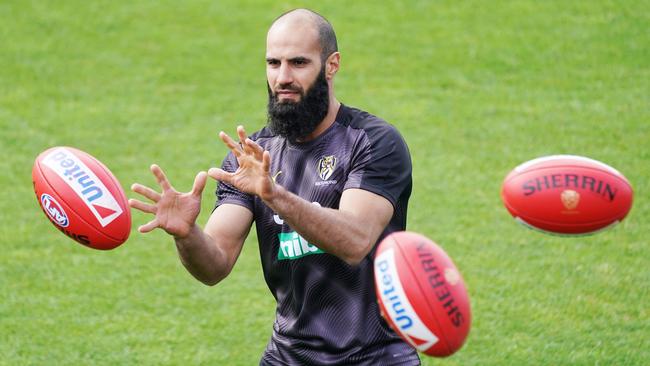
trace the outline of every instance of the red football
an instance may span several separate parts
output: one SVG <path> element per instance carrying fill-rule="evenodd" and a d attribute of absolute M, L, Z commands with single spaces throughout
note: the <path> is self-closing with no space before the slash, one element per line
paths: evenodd
<path fill-rule="evenodd" d="M 586 157 L 567 155 L 555 155 L 535 159 L 521 164 L 508 174 L 503 183 L 501 195 L 505 206 L 515 219 L 525 225 L 546 232 L 563 235 L 579 235 L 593 233 L 615 225 L 626 217 L 632 205 L 633 199 L 633 190 L 628 181 L 620 172 L 606 164 Z"/>
<path fill-rule="evenodd" d="M 92 248 L 104 250 L 113 249 L 127 240 L 131 226 L 131 217 L 125 194 L 121 186 L 109 169 L 91 155 L 72 147 L 53 147 L 43 152 L 36 158 L 32 172 L 33 184 L 37 199 L 44 212 L 57 229 L 79 243 Z"/>
<path fill-rule="evenodd" d="M 469 297 L 460 273 L 448 255 L 436 244 L 424 236 L 416 233 L 403 231 L 390 234 L 379 244 L 374 261 L 374 271 L 376 292 L 381 312 L 388 323 L 405 341 L 424 354 L 436 357 L 447 357 L 461 348 L 470 330 L 471 317 Z"/>

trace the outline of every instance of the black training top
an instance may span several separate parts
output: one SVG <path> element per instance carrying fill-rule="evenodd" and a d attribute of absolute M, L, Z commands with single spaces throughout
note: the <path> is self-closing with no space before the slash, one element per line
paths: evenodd
<path fill-rule="evenodd" d="M 263 356 L 265 363 L 275 365 L 419 365 L 419 359 L 415 350 L 401 340 L 380 317 L 374 286 L 373 267 L 374 248 L 358 266 L 353 266 L 307 242 L 256 196 L 246 194 L 225 183 L 219 183 L 217 190 L 217 205 L 228 204 L 242 205 L 253 212 L 256 225 L 261 261 L 266 282 L 277 302 L 276 318 L 271 339 Z M 410 154 L 404 141 L 395 128 L 381 119 L 366 112 L 341 105 L 335 121 L 328 129 L 314 140 L 304 143 L 294 144 L 264 128 L 249 137 L 271 154 L 271 174 L 276 177 L 276 182 L 300 197 L 321 206 L 337 209 L 343 191 L 350 188 L 358 188 L 378 194 L 389 200 L 394 208 L 394 214 L 379 240 L 392 232 L 405 229 L 408 201 L 412 187 Z M 229 152 L 222 165 L 223 170 L 234 172 L 239 164 L 233 154 Z"/>

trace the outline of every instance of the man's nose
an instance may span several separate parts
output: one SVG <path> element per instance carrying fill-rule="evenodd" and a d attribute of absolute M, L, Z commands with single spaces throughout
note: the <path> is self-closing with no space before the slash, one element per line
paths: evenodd
<path fill-rule="evenodd" d="M 280 66 L 278 76 L 276 82 L 279 85 L 290 85 L 293 81 L 292 73 L 290 68 L 288 64 L 283 62 Z"/>

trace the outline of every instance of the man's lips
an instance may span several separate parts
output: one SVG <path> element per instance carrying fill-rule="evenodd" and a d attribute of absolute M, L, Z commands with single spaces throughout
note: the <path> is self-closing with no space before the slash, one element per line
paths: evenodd
<path fill-rule="evenodd" d="M 299 93 L 298 91 L 290 90 L 279 90 L 275 93 L 279 96 L 289 96 L 298 95 Z"/>

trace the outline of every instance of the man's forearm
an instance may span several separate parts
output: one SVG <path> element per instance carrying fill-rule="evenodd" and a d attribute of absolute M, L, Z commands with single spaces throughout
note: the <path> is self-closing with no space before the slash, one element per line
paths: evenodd
<path fill-rule="evenodd" d="M 201 229 L 198 225 L 194 225 L 191 230 L 189 235 L 182 238 L 174 237 L 176 245 L 181 261 L 187 270 L 197 279 L 207 285 L 214 285 L 227 276 L 230 270 L 226 264 L 225 256 L 210 236 Z"/>
<path fill-rule="evenodd" d="M 378 235 L 373 228 L 351 213 L 315 205 L 284 189 L 277 184 L 272 198 L 265 200 L 266 204 L 278 214 L 295 230 L 310 243 L 331 254 L 335 255 L 350 264 L 357 264 L 365 257 L 372 247 Z"/>

